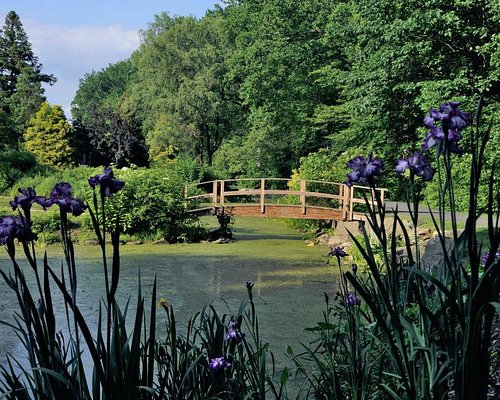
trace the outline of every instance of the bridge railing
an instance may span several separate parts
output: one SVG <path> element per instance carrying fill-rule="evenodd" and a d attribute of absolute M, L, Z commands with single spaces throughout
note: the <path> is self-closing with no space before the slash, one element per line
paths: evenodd
<path fill-rule="evenodd" d="M 185 191 L 186 206 L 192 211 L 198 211 L 230 206 L 260 205 L 261 214 L 265 213 L 266 206 L 273 205 L 301 207 L 302 213 L 306 214 L 306 207 L 334 209 L 340 210 L 344 220 L 353 220 L 357 205 L 365 204 L 365 196 L 375 204 L 375 196 L 368 187 L 356 186 L 349 187 L 341 183 L 313 180 L 295 180 L 284 178 L 241 178 L 236 179 L 208 181 L 186 186 Z M 376 189 L 380 191 L 380 196 L 383 202 L 385 189 Z M 367 194 L 361 194 L 368 190 Z"/>
<path fill-rule="evenodd" d="M 369 187 L 357 185 L 352 185 L 349 189 L 349 210 L 347 214 L 347 220 L 353 220 L 355 214 L 363 213 L 368 210 L 366 210 L 366 202 L 368 202 L 372 208 L 377 208 L 377 201 L 376 197 L 377 195 L 374 190 Z M 384 204 L 385 198 L 385 193 L 387 189 L 383 188 L 377 188 L 378 195 L 382 204 Z M 359 209 L 358 210 L 357 205 L 360 205 Z"/>

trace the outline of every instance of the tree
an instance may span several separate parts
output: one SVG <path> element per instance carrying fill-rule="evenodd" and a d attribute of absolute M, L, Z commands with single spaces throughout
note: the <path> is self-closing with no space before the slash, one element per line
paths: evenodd
<path fill-rule="evenodd" d="M 496 101 L 500 92 L 500 40 L 500 7 L 498 1 L 486 0 L 472 2 L 465 0 L 439 1 L 432 0 L 382 1 L 359 0 L 355 2 L 339 1 L 324 27 L 324 40 L 336 44 L 340 57 L 333 57 L 314 73 L 319 80 L 330 83 L 339 93 L 340 102 L 324 109 L 323 120 L 341 128 L 329 133 L 331 163 L 342 160 L 341 155 L 347 149 L 361 147 L 372 150 L 387 160 L 387 164 L 401 156 L 404 149 L 413 150 L 420 147 L 423 134 L 422 117 L 431 108 L 450 100 L 461 101 L 464 108 L 473 112 L 478 95 L 483 94 L 492 102 Z M 397 181 L 394 175 L 383 183 L 390 188 L 391 196 L 397 197 Z M 304 159 L 304 165 L 320 157 L 312 156 L 311 160 Z M 485 160 L 493 160 L 493 155 L 486 154 Z"/>
<path fill-rule="evenodd" d="M 142 127 L 146 137 L 155 138 L 154 143 L 161 143 L 164 148 L 176 148 L 182 153 L 194 156 L 202 162 L 211 165 L 214 154 L 224 140 L 237 131 L 241 121 L 241 108 L 234 100 L 234 92 L 224 79 L 226 69 L 225 58 L 230 47 L 225 41 L 222 28 L 223 18 L 222 13 L 214 12 L 199 20 L 192 17 L 182 17 L 170 18 L 167 13 L 156 16 L 155 20 L 143 34 L 143 42 L 140 49 L 133 55 L 132 60 L 137 67 L 137 76 L 127 101 L 127 108 L 133 111 L 143 123 Z M 162 152 L 152 148 L 152 157 Z M 162 130 L 168 120 L 168 129 Z"/>
<path fill-rule="evenodd" d="M 34 154 L 39 163 L 60 168 L 65 168 L 73 165 L 73 161 L 74 151 L 71 145 L 71 127 L 65 117 L 61 107 L 57 105 L 53 106 L 47 103 L 43 103 L 40 109 L 35 116 L 30 122 L 29 126 L 24 136 L 26 149 Z"/>
<path fill-rule="evenodd" d="M 338 32 L 346 29 L 351 34 L 344 42 L 342 51 L 349 67 L 339 73 L 338 69 L 324 70 L 323 77 L 337 81 L 342 89 L 343 108 L 351 117 L 347 130 L 334 139 L 344 144 L 355 144 L 367 139 L 375 147 L 394 157 L 405 147 L 414 145 L 420 136 L 421 115 L 431 107 L 452 99 L 466 101 L 472 108 L 479 94 L 493 95 L 499 88 L 499 71 L 494 66 L 494 58 L 499 46 L 498 37 L 500 30 L 498 23 L 498 2 L 489 0 L 471 2 L 466 0 L 440 1 L 429 0 L 393 1 L 383 1 L 375 2 L 365 0 L 351 3 L 347 12 L 340 18 L 331 18 L 325 30 L 329 39 L 338 37 Z"/>
<path fill-rule="evenodd" d="M 119 110 L 109 107 L 96 107 L 91 110 L 90 120 L 87 126 L 93 157 L 102 161 L 101 165 L 114 163 L 119 167 L 128 166 L 132 164 L 143 166 L 147 165 L 148 160 L 147 153 L 147 149 L 145 145 L 139 124 L 132 117 L 120 112 Z"/>
<path fill-rule="evenodd" d="M 78 89 L 72 102 L 72 114 L 73 120 L 80 120 L 83 124 L 87 124 L 91 121 L 94 108 L 106 107 L 111 108 L 119 108 L 122 102 L 124 97 L 132 82 L 136 72 L 134 66 L 130 60 L 124 60 L 108 66 L 96 72 L 86 73 L 79 83 Z"/>
<path fill-rule="evenodd" d="M 43 96 L 44 90 L 34 74 L 32 69 L 28 67 L 24 67 L 17 79 L 16 90 L 10 97 L 8 102 L 11 114 L 12 122 L 18 132 L 25 132 L 26 129 L 30 120 L 34 115 L 36 111 L 40 109 L 41 104 L 45 101 L 45 97 Z"/>
<path fill-rule="evenodd" d="M 243 106 L 247 111 L 245 140 L 243 145 L 256 170 L 246 172 L 285 176 L 289 176 L 292 168 L 297 168 L 300 157 L 328 144 L 326 137 L 329 133 L 327 123 L 317 123 L 315 116 L 322 106 L 334 104 L 338 101 L 338 91 L 331 90 L 313 73 L 337 57 L 336 44 L 323 41 L 323 30 L 335 2 L 320 0 L 307 0 L 299 2 L 291 0 L 272 0 L 268 1 L 248 0 L 231 2 L 225 9 L 227 17 L 226 31 L 235 48 L 228 56 L 228 72 L 225 78 L 237 86 L 238 94 Z"/>
<path fill-rule="evenodd" d="M 132 112 L 127 109 L 128 104 L 124 104 L 129 89 L 134 79 L 136 71 L 131 59 L 108 65 L 109 66 L 97 72 L 94 71 L 84 76 L 81 80 L 76 94 L 72 104 L 72 111 L 75 133 L 78 139 L 78 145 L 85 157 L 85 162 L 91 165 L 98 165 L 114 163 L 120 166 L 134 164 L 144 166 L 147 162 L 147 149 L 144 143 L 144 137 L 141 130 L 141 125 Z"/>
<path fill-rule="evenodd" d="M 34 115 L 45 100 L 42 83 L 54 84 L 56 80 L 53 75 L 42 74 L 42 66 L 33 52 L 19 17 L 14 11 L 10 11 L 5 18 L 5 24 L 0 32 L 0 106 L 3 112 L 11 121 L 5 126 L 9 127 L 2 140 L 3 145 L 12 147 L 17 145 L 17 141 L 23 134 L 29 121 Z"/>

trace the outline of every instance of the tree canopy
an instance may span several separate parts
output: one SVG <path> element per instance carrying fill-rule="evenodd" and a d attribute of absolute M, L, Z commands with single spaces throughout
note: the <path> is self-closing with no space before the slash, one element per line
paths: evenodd
<path fill-rule="evenodd" d="M 448 100 L 461 101 L 464 109 L 472 110 L 479 96 L 485 96 L 493 114 L 500 90 L 500 4 L 493 0 L 470 1 L 466 0 L 384 0 L 375 2 L 370 0 L 306 0 L 299 2 L 288 0 L 230 0 L 198 19 L 191 17 L 172 17 L 165 13 L 156 16 L 142 35 L 141 47 L 127 60 L 83 77 L 75 100 L 73 114 L 90 127 L 91 123 L 84 120 L 93 108 L 111 108 L 136 123 L 142 139 L 149 147 L 150 162 L 164 162 L 184 154 L 212 166 L 225 177 L 269 175 L 290 176 L 293 170 L 312 171 L 318 168 L 300 168 L 330 158 L 331 162 L 345 162 L 345 152 L 354 149 L 372 150 L 389 159 L 397 159 L 403 151 L 418 148 L 422 130 L 422 118 L 430 108 Z"/>

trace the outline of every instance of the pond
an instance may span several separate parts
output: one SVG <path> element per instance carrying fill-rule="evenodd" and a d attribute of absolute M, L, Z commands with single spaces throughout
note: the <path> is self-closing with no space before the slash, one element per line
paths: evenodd
<path fill-rule="evenodd" d="M 206 305 L 213 304 L 220 313 L 235 314 L 241 301 L 247 295 L 244 280 L 252 280 L 255 284 L 253 291 L 258 314 L 262 340 L 268 342 L 278 361 L 278 367 L 288 364 L 284 354 L 288 345 L 300 350 L 300 342 L 309 342 L 313 337 L 303 330 L 321 320 L 324 307 L 324 291 L 332 295 L 336 292 L 336 269 L 326 264 L 327 247 L 307 246 L 297 232 L 280 222 L 263 219 L 242 217 L 235 220 L 234 230 L 235 240 L 228 244 L 201 243 L 197 244 L 156 245 L 152 244 L 134 245 L 125 245 L 121 247 L 122 262 L 120 280 L 117 296 L 120 304 L 124 304 L 129 297 L 135 306 L 140 273 L 143 293 L 149 301 L 154 275 L 158 279 L 157 299 L 164 298 L 174 307 L 181 334 L 192 315 Z M 97 319 L 99 301 L 104 295 L 104 281 L 99 246 L 76 246 L 79 291 L 77 301 L 83 313 L 95 326 Z M 0 324 L 0 363 L 4 362 L 6 353 L 22 355 L 22 349 L 11 328 Z M 17 302 L 11 291 L 2 280 L 0 284 L 0 320 L 12 321 Z M 60 247 L 51 246 L 47 249 L 52 267 L 61 266 Z M 164 336 L 166 318 L 159 307 L 157 328 L 159 340 Z M 10 271 L 11 267 L 4 252 L 0 261 L 2 269 Z M 39 249 L 40 257 L 45 249 Z M 61 316 L 64 311 L 60 303 Z"/>

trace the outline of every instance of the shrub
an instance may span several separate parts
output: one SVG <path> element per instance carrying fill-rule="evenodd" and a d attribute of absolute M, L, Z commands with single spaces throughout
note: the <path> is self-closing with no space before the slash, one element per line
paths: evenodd
<path fill-rule="evenodd" d="M 184 204 L 184 196 L 185 174 L 189 175 L 193 172 L 175 166 L 170 169 L 142 169 L 121 171 L 116 175 L 127 182 L 123 190 L 115 196 L 109 205 L 108 224 L 115 224 L 117 220 L 123 233 L 156 238 L 164 237 L 168 242 L 189 241 L 199 239 L 199 231 L 197 221 L 191 218 L 186 214 Z"/>
<path fill-rule="evenodd" d="M 28 152 L 13 150 L 9 150 L 0 154 L 0 192 L 7 190 L 9 188 L 17 181 L 27 174 L 33 173 L 35 171 L 39 168 L 36 162 L 35 156 Z"/>

